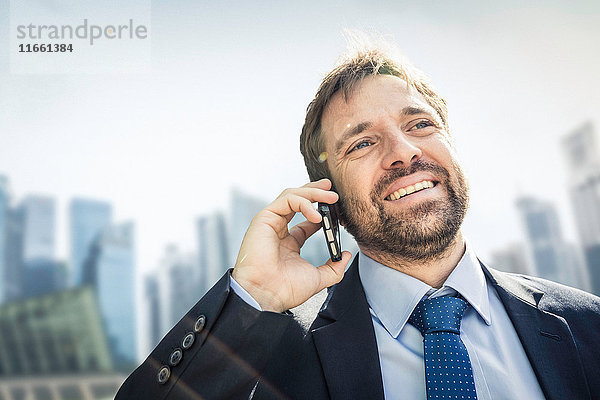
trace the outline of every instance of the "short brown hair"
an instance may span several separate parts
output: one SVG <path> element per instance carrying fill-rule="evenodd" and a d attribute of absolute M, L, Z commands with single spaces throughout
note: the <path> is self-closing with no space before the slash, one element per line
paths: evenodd
<path fill-rule="evenodd" d="M 304 125 L 300 137 L 300 148 L 311 181 L 331 177 L 327 164 L 321 125 L 321 120 L 325 109 L 332 98 L 338 91 L 343 90 L 344 100 L 348 101 L 354 87 L 367 76 L 378 75 L 390 75 L 398 77 L 406 81 L 407 85 L 417 90 L 436 111 L 442 120 L 445 129 L 448 130 L 446 101 L 438 94 L 423 73 L 414 67 L 410 63 L 380 46 L 372 46 L 355 50 L 341 61 L 323 80 L 314 98 L 308 106 Z"/>

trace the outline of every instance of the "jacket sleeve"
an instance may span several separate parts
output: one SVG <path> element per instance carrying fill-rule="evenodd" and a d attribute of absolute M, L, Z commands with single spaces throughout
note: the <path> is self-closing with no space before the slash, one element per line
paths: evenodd
<path fill-rule="evenodd" d="M 289 315 L 257 310 L 245 302 L 230 289 L 230 269 L 162 340 L 145 361 L 126 379 L 116 396 L 115 400 L 148 399 L 247 399 L 285 331 L 294 319 Z"/>

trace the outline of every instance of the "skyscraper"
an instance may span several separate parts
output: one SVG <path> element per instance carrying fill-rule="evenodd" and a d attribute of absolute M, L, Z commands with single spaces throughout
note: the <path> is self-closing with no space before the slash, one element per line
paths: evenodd
<path fill-rule="evenodd" d="M 227 269 L 234 266 L 235 261 L 231 261 L 232 257 L 235 260 L 239 246 L 235 250 L 236 254 L 232 256 L 228 244 L 228 239 L 225 216 L 220 212 L 213 213 L 199 217 L 196 224 L 197 230 L 198 256 L 199 264 L 201 295 L 214 285 Z M 244 214 L 245 208 L 249 204 L 237 204 L 238 210 L 232 210 L 232 213 L 242 220 L 246 218 L 240 214 Z M 239 231 L 235 231 L 236 240 L 242 241 L 239 237 Z M 231 225 L 238 226 L 238 221 L 234 221 Z"/>
<path fill-rule="evenodd" d="M 160 325 L 160 337 L 164 336 L 172 326 L 176 324 L 195 303 L 200 299 L 203 294 L 200 287 L 200 272 L 195 263 L 192 256 L 183 254 L 177 246 L 171 244 L 167 246 L 159 264 L 156 274 L 156 279 L 159 302 L 158 308 L 154 312 L 158 313 L 158 318 Z"/>
<path fill-rule="evenodd" d="M 577 228 L 583 249 L 591 284 L 591 291 L 600 296 L 600 153 L 597 135 L 591 122 L 587 122 L 564 137 L 561 144 L 568 166 L 568 188 Z"/>
<path fill-rule="evenodd" d="M 5 235 L 5 264 L 4 279 L 5 301 L 17 299 L 23 296 L 23 275 L 24 271 L 23 264 L 23 249 L 24 225 L 23 210 L 20 208 L 12 208 L 7 210 L 6 214 Z"/>
<path fill-rule="evenodd" d="M 587 289 L 583 267 L 574 256 L 573 247 L 564 241 L 555 207 L 549 203 L 541 201 L 531 197 L 522 197 L 516 201 L 521 215 L 537 276 L 578 288 Z"/>
<path fill-rule="evenodd" d="M 70 252 L 71 256 L 70 265 L 71 263 L 72 284 L 79 285 L 82 283 L 83 273 L 83 265 L 87 257 L 94 239 L 101 233 L 103 229 L 110 225 L 112 218 L 112 208 L 109 203 L 101 201 L 88 199 L 76 198 L 71 201 L 69 209 L 70 221 L 70 239 L 71 247 Z"/>
<path fill-rule="evenodd" d="M 100 311 L 108 337 L 109 343 L 115 366 L 127 370 L 136 364 L 136 324 L 135 301 L 135 257 L 134 226 L 132 222 L 108 226 L 95 240 L 90 253 L 84 265 L 82 282 L 94 286 L 97 295 Z"/>
<path fill-rule="evenodd" d="M 53 292 L 56 288 L 55 241 L 55 201 L 51 197 L 35 195 L 29 195 L 20 204 L 23 220 L 23 240 L 22 244 L 23 264 L 22 274 L 23 296 L 33 296 Z"/>
<path fill-rule="evenodd" d="M 6 246 L 7 216 L 9 209 L 10 197 L 8 191 L 8 179 L 4 176 L 0 175 L 0 303 L 6 300 L 7 296 L 6 289 L 7 274 L 6 259 Z"/>
<path fill-rule="evenodd" d="M 233 189 L 231 193 L 230 202 L 230 215 L 231 217 L 229 225 L 229 248 L 231 249 L 228 255 L 229 262 L 229 266 L 233 267 L 235 263 L 244 235 L 253 217 L 267 205 L 266 201 L 247 194 L 237 189 Z"/>
<path fill-rule="evenodd" d="M 158 344 L 163 335 L 160 310 L 161 308 L 158 281 L 156 275 L 150 275 L 145 277 L 144 281 L 145 289 L 145 305 L 144 309 L 147 316 L 147 327 L 145 330 L 148 334 L 148 344 L 151 347 L 144 352 L 147 353 Z"/>

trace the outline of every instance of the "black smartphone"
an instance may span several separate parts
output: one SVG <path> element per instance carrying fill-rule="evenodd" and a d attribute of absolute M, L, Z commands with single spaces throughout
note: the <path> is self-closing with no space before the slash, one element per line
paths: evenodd
<path fill-rule="evenodd" d="M 336 204 L 318 203 L 318 210 L 322 217 L 321 225 L 322 226 L 331 260 L 335 262 L 340 261 L 342 258 L 340 230 L 338 209 Z"/>

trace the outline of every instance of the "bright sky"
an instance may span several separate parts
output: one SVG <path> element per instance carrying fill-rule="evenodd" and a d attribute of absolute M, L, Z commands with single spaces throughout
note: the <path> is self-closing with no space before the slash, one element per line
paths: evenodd
<path fill-rule="evenodd" d="M 228 207 L 231 186 L 269 200 L 286 187 L 302 185 L 308 178 L 297 145 L 306 107 L 323 76 L 344 49 L 343 28 L 373 30 L 389 36 L 412 62 L 428 74 L 449 103 L 452 131 L 472 186 L 472 205 L 465 226 L 466 233 L 484 260 L 495 249 L 523 237 L 514 203 L 517 193 L 531 194 L 557 204 L 566 233 L 574 238 L 564 163 L 558 139 L 588 120 L 600 125 L 600 3 L 571 1 L 507 2 L 450 2 L 356 1 L 248 2 L 242 1 L 220 2 L 172 1 L 152 3 L 150 35 L 152 56 L 150 74 L 11 74 L 9 66 L 9 1 L 0 0 L 0 174 L 8 174 L 17 200 L 29 193 L 51 194 L 58 199 L 60 236 L 58 254 L 64 258 L 67 254 L 67 201 L 75 195 L 109 200 L 114 206 L 117 220 L 136 220 L 140 271 L 154 270 L 166 243 L 173 242 L 190 251 L 194 249 L 194 220 L 201 214 Z M 68 6 L 68 1 L 43 2 L 56 11 Z"/>

